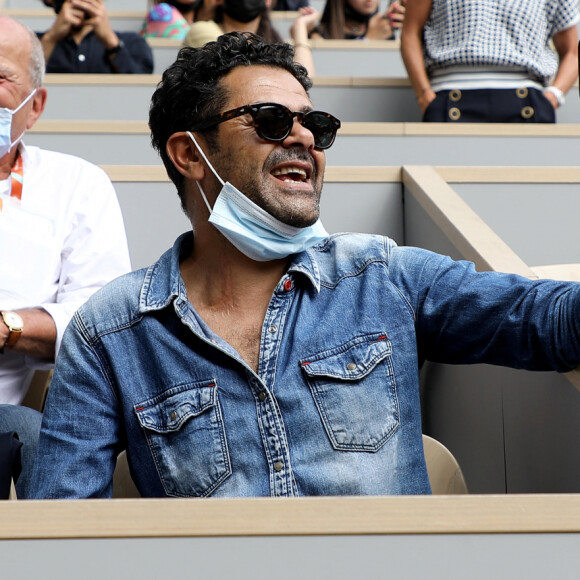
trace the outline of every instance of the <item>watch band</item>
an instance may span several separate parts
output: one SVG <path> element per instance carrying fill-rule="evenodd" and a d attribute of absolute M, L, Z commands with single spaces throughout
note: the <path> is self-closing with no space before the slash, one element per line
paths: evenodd
<path fill-rule="evenodd" d="M 16 312 L 10 311 L 1 311 L 1 316 L 3 321 L 9 329 L 9 334 L 4 344 L 0 349 L 0 354 L 3 354 L 6 347 L 13 347 L 18 342 L 23 330 L 23 322 L 21 317 Z"/>
<path fill-rule="evenodd" d="M 545 87 L 544 91 L 552 93 L 555 97 L 557 101 L 559 106 L 560 106 L 564 105 L 565 101 L 565 95 L 562 90 L 557 87 L 553 85 L 549 85 L 551 86 Z"/>
<path fill-rule="evenodd" d="M 108 57 L 115 56 L 124 46 L 124 45 L 123 41 L 119 38 L 119 40 L 117 46 L 107 49 L 105 49 L 105 53 Z"/>

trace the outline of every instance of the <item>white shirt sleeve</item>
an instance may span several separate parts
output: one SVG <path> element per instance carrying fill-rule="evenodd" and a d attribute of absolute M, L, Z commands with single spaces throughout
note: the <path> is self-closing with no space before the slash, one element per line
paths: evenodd
<path fill-rule="evenodd" d="M 61 251 L 61 270 L 55 302 L 45 302 L 39 305 L 53 317 L 57 330 L 56 352 L 60 348 L 63 332 L 77 309 L 95 292 L 113 279 L 131 270 L 129 255 L 123 219 L 115 190 L 107 175 L 99 169 L 91 177 L 91 181 L 80 184 L 76 191 L 78 202 L 72 224 Z"/>
<path fill-rule="evenodd" d="M 54 319 L 57 331 L 56 351 L 58 351 L 64 331 L 75 311 L 95 292 L 111 280 L 131 270 L 128 248 L 122 214 L 114 187 L 105 172 L 96 166 L 76 157 L 30 147 L 23 147 L 24 181 L 21 206 L 13 211 L 17 220 L 22 220 L 17 231 L 12 233 L 12 251 L 1 260 L 0 267 L 8 261 L 12 265 L 6 269 L 0 290 L 0 303 L 4 309 L 43 307 Z M 34 361 L 27 356 L 26 364 L 38 368 L 43 361 Z"/>

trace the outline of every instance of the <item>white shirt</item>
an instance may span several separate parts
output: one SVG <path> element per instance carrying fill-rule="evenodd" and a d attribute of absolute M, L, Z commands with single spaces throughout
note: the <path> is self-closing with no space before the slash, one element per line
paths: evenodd
<path fill-rule="evenodd" d="M 77 157 L 21 145 L 20 149 L 24 165 L 22 197 L 21 202 L 9 197 L 10 192 L 0 187 L 0 197 L 3 201 L 0 216 L 0 310 L 15 310 L 24 308 L 41 307 L 53 317 L 57 331 L 56 350 L 58 351 L 65 328 L 75 311 L 97 290 L 114 278 L 131 270 L 129 254 L 122 215 L 114 188 L 107 175 L 98 167 Z M 47 368 L 47 361 L 42 361 L 6 350 L 0 357 L 0 403 L 19 404 L 24 399 L 34 368 Z"/>

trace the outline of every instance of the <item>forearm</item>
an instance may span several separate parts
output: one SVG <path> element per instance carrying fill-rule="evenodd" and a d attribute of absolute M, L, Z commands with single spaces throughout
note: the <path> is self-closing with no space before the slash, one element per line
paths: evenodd
<path fill-rule="evenodd" d="M 408 76 L 417 99 L 420 109 L 424 111 L 429 102 L 436 96 L 431 87 L 430 81 L 425 67 L 423 54 L 421 37 L 417 34 L 411 31 L 407 30 L 403 27 L 401 42 L 401 52 Z"/>
<path fill-rule="evenodd" d="M 6 352 L 10 351 L 41 359 L 54 360 L 55 352 L 56 334 L 57 334 L 55 322 L 48 312 L 40 308 L 30 308 L 14 311 L 23 319 L 23 330 L 15 345 L 4 348 Z M 2 321 L 0 321 L 0 345 L 5 345 L 10 332 L 8 326 Z"/>
<path fill-rule="evenodd" d="M 416 96 L 420 108 L 423 113 L 430 102 L 436 97 L 432 89 L 425 65 L 423 51 L 423 32 L 432 8 L 432 0 L 407 0 L 406 9 L 401 38 L 401 53 L 411 84 Z"/>
<path fill-rule="evenodd" d="M 552 85 L 557 87 L 565 93 L 572 87 L 578 77 L 578 59 L 577 44 L 576 49 L 573 53 L 568 53 L 561 59 L 558 71 L 552 83 Z"/>
<path fill-rule="evenodd" d="M 312 55 L 312 51 L 309 44 L 295 44 L 295 55 L 294 60 L 305 67 L 308 72 L 308 76 L 313 77 L 315 74 L 315 70 L 314 63 Z"/>
<path fill-rule="evenodd" d="M 38 454 L 39 460 L 35 462 L 29 498 L 48 499 L 110 497 L 112 493 L 112 478 L 116 456 L 121 450 L 119 429 L 121 422 L 116 409 L 116 399 L 112 394 L 98 358 L 79 331 L 74 318 L 67 330 L 68 340 L 65 338 L 48 395 L 44 411 L 43 426 L 39 441 Z M 63 413 L 63 409 L 68 409 L 71 413 Z"/>
<path fill-rule="evenodd" d="M 310 16 L 301 16 L 296 19 L 290 30 L 295 49 L 295 55 L 294 60 L 303 65 L 307 70 L 310 77 L 315 76 L 315 70 L 311 47 L 310 46 L 309 33 L 311 28 L 313 28 L 318 20 L 318 15 L 314 13 Z"/>
<path fill-rule="evenodd" d="M 578 77 L 578 36 L 576 26 L 562 31 L 553 36 L 553 41 L 559 57 L 559 68 L 551 84 L 558 88 L 565 94 L 572 86 Z M 546 91 L 545 95 L 552 103 L 556 108 L 558 105 L 556 99 L 552 94 Z"/>
<path fill-rule="evenodd" d="M 48 62 L 59 40 L 53 32 L 49 30 L 42 36 L 40 40 L 43 50 L 45 61 Z"/>

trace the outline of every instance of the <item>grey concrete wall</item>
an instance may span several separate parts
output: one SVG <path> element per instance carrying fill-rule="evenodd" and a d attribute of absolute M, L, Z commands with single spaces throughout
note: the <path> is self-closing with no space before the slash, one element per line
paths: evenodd
<path fill-rule="evenodd" d="M 509 534 L 440 535 L 423 535 L 325 536 L 303 537 L 119 539 L 85 540 L 5 540 L 0 545 L 3 577 L 13 580 L 40 578 L 44 580 L 100 580 L 104 578 L 154 580 L 166 578 L 168 574 L 210 580 L 235 579 L 271 580 L 273 572 L 278 580 L 294 580 L 298 578 L 324 580 L 354 579 L 383 580 L 387 578 L 449 580 L 482 580 L 511 578 L 572 580 L 577 578 L 580 559 L 577 534 Z"/>
<path fill-rule="evenodd" d="M 512 184 L 454 184 L 453 188 L 487 224 L 530 266 L 580 262 L 580 232 L 577 219 L 580 200 L 580 189 L 578 183 L 544 183 L 528 184 L 514 183 Z"/>

